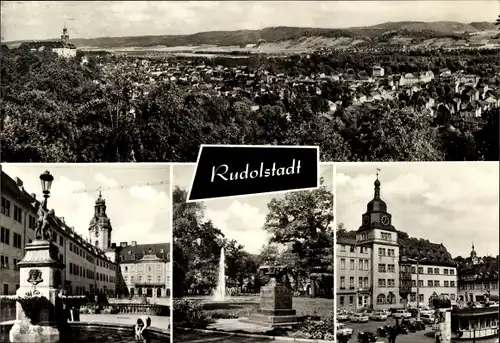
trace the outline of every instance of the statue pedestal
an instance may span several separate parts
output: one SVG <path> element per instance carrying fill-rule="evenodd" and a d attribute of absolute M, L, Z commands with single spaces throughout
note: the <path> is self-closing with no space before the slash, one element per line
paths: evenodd
<path fill-rule="evenodd" d="M 250 315 L 246 321 L 252 323 L 265 326 L 268 326 L 272 328 L 277 327 L 286 327 L 293 326 L 298 324 L 297 319 L 296 312 L 292 307 L 293 297 L 291 292 L 287 287 L 280 285 L 269 285 L 261 288 L 261 296 L 260 309 L 255 313 Z"/>
<path fill-rule="evenodd" d="M 66 321 L 61 300 L 57 298 L 61 282 L 61 270 L 65 266 L 57 260 L 58 248 L 51 242 L 43 240 L 36 240 L 26 246 L 26 253 L 22 261 L 18 263 L 20 271 L 20 287 L 16 292 L 18 299 L 16 305 L 16 320 L 9 334 L 11 343 L 24 342 L 44 342 L 56 343 L 60 342 L 60 330 Z"/>

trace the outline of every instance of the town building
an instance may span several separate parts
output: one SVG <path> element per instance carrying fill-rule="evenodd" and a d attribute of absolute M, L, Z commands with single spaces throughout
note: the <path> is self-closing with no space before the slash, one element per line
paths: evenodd
<path fill-rule="evenodd" d="M 86 240 L 65 223 L 65 219 L 54 215 L 51 219 L 52 239 L 59 249 L 59 258 L 65 265 L 62 275 L 63 285 L 69 294 L 145 295 L 152 297 L 165 297 L 170 296 L 171 282 L 170 275 L 170 243 L 138 245 L 134 242 L 128 247 L 126 242 L 118 246 L 111 242 L 112 224 L 106 213 L 106 202 L 99 193 L 89 225 L 89 235 Z M 35 228 L 41 203 L 34 194 L 30 194 L 24 189 L 22 180 L 18 178 L 13 179 L 2 170 L 1 177 L 1 240 L 0 244 L 1 260 L 0 280 L 2 295 L 14 294 L 19 285 L 20 274 L 16 264 L 24 257 L 25 245 L 33 241 L 35 236 Z"/>
<path fill-rule="evenodd" d="M 494 301 L 498 301 L 499 297 L 498 258 L 487 261 L 478 257 L 473 244 L 470 256 L 466 261 L 465 267 L 460 270 L 460 274 L 458 280 L 458 296 L 461 301 L 470 302 L 481 302 L 489 300 Z"/>
<path fill-rule="evenodd" d="M 75 45 L 69 42 L 69 37 L 68 30 L 64 26 L 62 35 L 60 40 L 38 41 L 25 42 L 20 45 L 18 49 L 25 49 L 31 51 L 40 51 L 49 50 L 56 53 L 59 57 L 70 58 L 76 57 L 77 49 Z"/>
<path fill-rule="evenodd" d="M 170 246 L 168 243 L 148 244 L 138 244 L 134 241 L 130 244 L 123 242 L 120 243 L 118 259 L 120 267 L 118 288 L 120 289 L 120 293 L 132 296 L 163 297 L 170 297 L 171 292 L 170 255 Z"/>
<path fill-rule="evenodd" d="M 1 213 L 0 217 L 1 231 L 1 241 L 0 245 L 1 259 L 0 281 L 3 295 L 14 294 L 19 285 L 20 274 L 17 264 L 23 257 L 25 253 L 25 245 L 34 240 L 38 209 L 41 207 L 41 202 L 37 200 L 35 194 L 30 194 L 24 189 L 22 180 L 18 178 L 13 179 L 2 171 L 1 176 Z M 54 215 L 51 220 L 52 239 L 59 249 L 59 258 L 66 266 L 62 274 L 63 284 L 69 294 L 100 293 L 115 294 L 115 289 L 117 265 L 107 257 L 102 250 L 92 245 L 66 224 L 64 219 Z"/>
<path fill-rule="evenodd" d="M 404 232 L 398 231 L 392 224 L 392 215 L 388 212 L 386 203 L 381 199 L 381 184 L 377 177 L 374 186 L 374 197 L 367 205 L 366 211 L 362 216 L 362 224 L 354 234 L 349 237 L 337 237 L 336 248 L 337 308 L 348 308 L 355 311 L 364 308 L 380 309 L 401 308 L 408 306 L 416 306 L 417 280 L 417 271 L 416 264 L 410 261 L 415 258 L 427 258 L 420 263 L 418 268 L 419 300 L 426 307 L 433 296 L 443 294 L 455 301 L 457 297 L 457 272 L 450 255 L 442 245 L 428 243 L 433 249 L 412 248 L 411 241 Z"/>

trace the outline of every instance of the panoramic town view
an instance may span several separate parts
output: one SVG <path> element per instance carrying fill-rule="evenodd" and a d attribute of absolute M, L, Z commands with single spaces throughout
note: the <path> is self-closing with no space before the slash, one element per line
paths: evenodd
<path fill-rule="evenodd" d="M 336 263 L 336 336 L 339 342 L 406 342 L 410 343 L 478 341 L 488 343 L 498 342 L 499 286 L 499 172 L 497 163 L 461 163 L 458 169 L 456 164 L 445 163 L 423 164 L 390 163 L 377 165 L 382 169 L 376 169 L 375 164 L 338 165 L 336 174 L 337 218 L 335 257 Z"/>
<path fill-rule="evenodd" d="M 151 343 L 170 342 L 171 276 L 170 244 L 171 232 L 169 166 L 105 165 L 3 164 L 1 174 L 1 251 L 0 342 L 70 342 L 81 343 L 132 342 Z"/>
<path fill-rule="evenodd" d="M 203 202 L 186 202 L 196 165 L 187 164 L 173 166 L 173 276 L 175 281 L 173 291 L 173 340 L 181 342 L 201 342 L 207 340 L 214 342 L 267 342 L 273 339 L 334 342 L 333 287 L 333 165 L 322 165 L 320 169 L 320 186 L 317 190 L 262 194 L 210 200 Z"/>
<path fill-rule="evenodd" d="M 496 1 L 423 1 L 289 2 L 165 2 L 2 2 L 1 86 L 2 102 L 2 159 L 9 162 L 195 162 L 200 144 L 264 144 L 319 145 L 322 161 L 430 161 L 497 160 L 499 141 L 498 109 L 500 104 L 499 60 L 500 32 L 495 24 L 499 9 Z"/>

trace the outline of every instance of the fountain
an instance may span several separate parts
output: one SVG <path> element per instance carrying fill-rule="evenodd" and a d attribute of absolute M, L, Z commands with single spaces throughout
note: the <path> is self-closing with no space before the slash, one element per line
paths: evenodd
<path fill-rule="evenodd" d="M 224 247 L 221 248 L 219 264 L 218 278 L 218 282 L 217 287 L 213 295 L 213 300 L 219 302 L 224 302 L 226 299 L 226 289 L 225 268 L 225 258 Z"/>

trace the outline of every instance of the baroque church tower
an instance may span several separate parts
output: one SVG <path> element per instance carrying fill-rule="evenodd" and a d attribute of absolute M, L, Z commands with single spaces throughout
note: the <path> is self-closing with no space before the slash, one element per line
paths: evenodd
<path fill-rule="evenodd" d="M 104 251 L 111 248 L 111 234 L 112 228 L 110 220 L 107 216 L 106 211 L 106 205 L 105 201 L 102 197 L 101 192 L 99 192 L 99 196 L 95 203 L 95 211 L 94 216 L 90 222 L 89 227 L 89 241 L 95 246 Z"/>
<path fill-rule="evenodd" d="M 375 308 L 389 308 L 397 306 L 400 302 L 399 297 L 399 256 L 398 233 L 392 224 L 392 218 L 391 214 L 387 212 L 387 205 L 381 198 L 381 183 L 378 178 L 378 172 L 377 177 L 374 183 L 374 197 L 367 205 L 367 210 L 362 216 L 362 223 L 357 232 L 356 237 L 357 245 L 361 247 L 366 253 L 366 257 L 371 260 L 369 271 L 365 271 L 370 277 L 372 286 L 370 292 L 370 299 L 369 304 L 364 299 L 365 305 L 372 305 Z"/>

